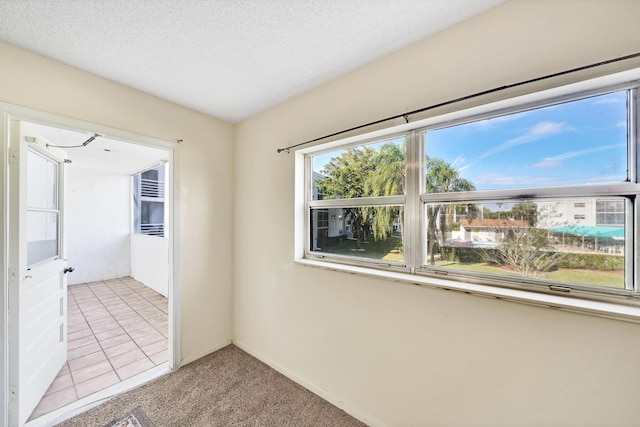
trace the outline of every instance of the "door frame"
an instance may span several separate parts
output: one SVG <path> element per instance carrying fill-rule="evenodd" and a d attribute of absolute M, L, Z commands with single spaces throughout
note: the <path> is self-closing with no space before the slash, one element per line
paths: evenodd
<path fill-rule="evenodd" d="M 0 269 L 4 285 L 0 294 L 0 312 L 2 316 L 0 335 L 2 351 L 0 356 L 0 425 L 14 426 L 17 420 L 9 420 L 9 401 L 13 393 L 9 386 L 9 380 L 15 370 L 15 358 L 17 358 L 17 348 L 12 343 L 12 336 L 17 333 L 17 326 L 11 316 L 9 286 L 9 243 L 8 216 L 10 187 L 8 166 L 9 120 L 13 119 L 43 124 L 64 129 L 99 133 L 110 138 L 166 150 L 169 155 L 168 177 L 169 181 L 169 198 L 164 202 L 169 204 L 170 217 L 167 226 L 169 233 L 169 283 L 168 292 L 169 306 L 168 369 L 151 368 L 147 375 L 141 374 L 138 379 L 131 378 L 36 419 L 25 425 L 29 427 L 45 425 L 67 414 L 80 412 L 99 401 L 138 386 L 164 373 L 178 369 L 181 361 L 180 335 L 180 289 L 179 282 L 180 270 L 179 190 L 180 186 L 179 159 L 179 141 L 173 142 L 71 118 L 6 103 L 0 101 L 0 186 L 1 190 L 0 205 L 2 209 L 0 225 L 0 238 L 2 242 L 3 254 L 0 258 Z"/>

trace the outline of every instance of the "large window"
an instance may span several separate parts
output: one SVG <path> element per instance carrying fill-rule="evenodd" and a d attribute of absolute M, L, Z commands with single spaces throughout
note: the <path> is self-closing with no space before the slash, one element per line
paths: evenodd
<path fill-rule="evenodd" d="M 608 299 L 635 298 L 638 288 L 635 268 L 637 232 L 634 228 L 639 209 L 637 199 L 639 192 L 636 142 L 637 110 L 637 88 L 632 84 L 566 92 L 500 106 L 428 120 L 402 133 L 362 142 L 331 143 L 327 146 L 309 150 L 304 154 L 306 231 L 304 257 L 309 259 L 399 271 L 422 276 L 494 286 Z"/>

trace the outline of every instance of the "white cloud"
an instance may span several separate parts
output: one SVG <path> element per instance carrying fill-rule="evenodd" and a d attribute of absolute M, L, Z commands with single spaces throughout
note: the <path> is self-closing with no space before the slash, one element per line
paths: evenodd
<path fill-rule="evenodd" d="M 538 123 L 526 131 L 523 135 L 510 139 L 486 152 L 479 156 L 480 159 L 488 157 L 520 145 L 543 139 L 549 136 L 574 130 L 564 122 L 550 122 L 544 121 Z"/>
<path fill-rule="evenodd" d="M 484 173 L 486 174 L 481 174 L 473 178 L 474 184 L 498 186 L 526 186 L 548 184 L 551 180 L 551 178 L 545 177 L 517 176 L 500 174 Z"/>
<path fill-rule="evenodd" d="M 594 105 L 611 104 L 620 103 L 624 100 L 622 98 L 606 97 L 604 98 L 600 98 L 593 102 L 593 106 Z"/>
<path fill-rule="evenodd" d="M 614 148 L 626 146 L 626 144 L 615 144 L 611 145 L 576 151 L 570 151 L 551 157 L 544 158 L 541 162 L 533 165 L 534 167 L 541 168 L 548 168 L 557 167 L 562 165 L 562 161 L 567 159 L 581 156 L 589 154 L 596 152 L 609 150 Z"/>
<path fill-rule="evenodd" d="M 471 123 L 472 126 L 476 126 L 483 129 L 487 129 L 492 128 L 503 123 L 505 123 L 521 119 L 526 116 L 530 112 L 522 112 L 514 114 L 510 114 L 502 116 L 494 117 L 487 119 Z"/>
<path fill-rule="evenodd" d="M 453 167 L 457 168 L 461 167 L 458 165 L 462 165 L 466 162 L 466 158 L 464 156 L 460 155 L 451 163 L 452 168 Z"/>

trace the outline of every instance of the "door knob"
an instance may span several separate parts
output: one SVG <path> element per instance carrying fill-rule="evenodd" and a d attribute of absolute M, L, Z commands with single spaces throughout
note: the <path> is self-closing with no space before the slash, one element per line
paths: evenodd
<path fill-rule="evenodd" d="M 75 271 L 74 270 L 74 268 L 72 267 L 68 267 L 64 269 L 64 274 L 71 272 Z"/>

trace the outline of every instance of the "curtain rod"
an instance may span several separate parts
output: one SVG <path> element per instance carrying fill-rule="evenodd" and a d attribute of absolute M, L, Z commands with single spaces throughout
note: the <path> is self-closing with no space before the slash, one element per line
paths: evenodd
<path fill-rule="evenodd" d="M 471 99 L 481 96 L 544 80 L 610 64 L 626 60 L 640 57 L 640 51 L 632 54 L 611 59 L 550 74 L 510 84 L 497 87 L 446 101 L 418 109 L 371 122 L 326 135 L 290 146 L 276 149 L 278 154 L 284 152 L 289 153 L 291 149 L 295 148 L 349 132 L 400 118 L 404 118 L 408 124 L 409 116 Z"/>

